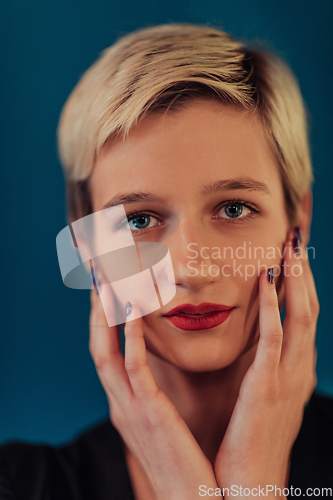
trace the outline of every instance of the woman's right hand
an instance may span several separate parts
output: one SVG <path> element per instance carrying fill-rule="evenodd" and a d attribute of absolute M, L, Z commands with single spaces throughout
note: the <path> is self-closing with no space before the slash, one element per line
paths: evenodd
<path fill-rule="evenodd" d="M 156 500 L 192 500 L 199 497 L 199 486 L 204 485 L 208 488 L 218 488 L 212 465 L 204 454 L 176 408 L 164 392 L 159 388 L 147 363 L 146 348 L 144 338 L 142 317 L 131 320 L 136 310 L 134 305 L 125 326 L 125 360 L 120 352 L 119 341 L 119 328 L 108 326 L 100 298 L 92 289 L 91 298 L 90 331 L 89 348 L 95 364 L 97 372 L 108 399 L 112 424 L 118 431 L 126 445 L 138 461 L 145 472 Z"/>

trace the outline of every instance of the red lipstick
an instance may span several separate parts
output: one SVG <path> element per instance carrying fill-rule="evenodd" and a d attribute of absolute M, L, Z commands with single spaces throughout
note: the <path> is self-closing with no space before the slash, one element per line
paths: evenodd
<path fill-rule="evenodd" d="M 183 330 L 203 330 L 215 327 L 222 323 L 227 319 L 234 308 L 230 306 L 205 302 L 196 306 L 192 304 L 183 304 L 176 307 L 163 316 L 175 326 Z"/>

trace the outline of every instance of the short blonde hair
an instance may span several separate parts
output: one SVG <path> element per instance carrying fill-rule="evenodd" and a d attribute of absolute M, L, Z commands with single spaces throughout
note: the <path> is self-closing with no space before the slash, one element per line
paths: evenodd
<path fill-rule="evenodd" d="M 71 222 L 92 212 L 89 190 L 89 177 L 94 167 L 95 160 L 104 144 L 111 139 L 118 136 L 126 137 L 132 127 L 150 112 L 179 110 L 194 98 L 212 99 L 258 113 L 261 117 L 267 131 L 267 136 L 278 162 L 284 191 L 286 210 L 290 224 L 294 223 L 299 202 L 314 180 L 310 156 L 307 119 L 307 110 L 296 79 L 286 63 L 269 51 L 250 49 L 221 30 L 210 26 L 184 23 L 173 23 L 138 30 L 120 38 L 115 44 L 104 50 L 99 58 L 84 74 L 70 95 L 62 111 L 58 129 L 59 154 L 64 170 L 67 183 L 67 216 Z"/>

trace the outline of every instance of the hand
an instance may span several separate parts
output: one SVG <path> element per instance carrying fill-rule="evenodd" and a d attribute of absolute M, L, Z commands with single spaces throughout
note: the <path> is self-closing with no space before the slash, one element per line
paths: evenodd
<path fill-rule="evenodd" d="M 214 465 L 217 481 L 221 489 L 234 485 L 251 488 L 270 484 L 282 489 L 288 486 L 288 465 L 291 449 L 300 429 L 303 417 L 304 406 L 309 399 L 316 385 L 315 363 L 316 359 L 315 336 L 319 305 L 314 281 L 304 245 L 300 245 L 302 257 L 297 257 L 293 250 L 290 232 L 286 247 L 285 263 L 288 275 L 284 275 L 285 291 L 285 316 L 282 328 L 275 285 L 268 282 L 266 272 L 262 272 L 259 279 L 259 326 L 260 336 L 254 361 L 243 379 L 238 398 Z M 295 276 L 301 270 L 295 266 L 300 265 L 302 270 L 301 275 Z"/>
<path fill-rule="evenodd" d="M 128 448 L 134 455 L 146 474 L 156 499 L 181 500 L 199 498 L 199 486 L 203 484 L 215 489 L 217 485 L 212 465 L 204 454 L 172 402 L 157 385 L 147 362 L 142 317 L 131 321 L 130 317 L 134 315 L 136 309 L 134 306 L 125 327 L 126 344 L 125 349 L 125 361 L 119 349 L 119 334 L 118 327 L 108 327 L 101 302 L 93 289 L 91 296 L 90 337 L 90 350 L 101 382 L 105 390 L 109 403 L 111 421 L 122 437 Z M 109 303 L 114 304 L 110 287 Z"/>

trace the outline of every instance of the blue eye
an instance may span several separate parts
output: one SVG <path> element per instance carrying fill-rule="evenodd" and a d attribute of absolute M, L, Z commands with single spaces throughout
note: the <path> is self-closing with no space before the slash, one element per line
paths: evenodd
<path fill-rule="evenodd" d="M 233 218 L 238 218 L 243 214 L 244 208 L 249 212 L 249 209 L 248 209 L 242 205 L 236 204 L 229 204 L 224 207 L 225 213 L 228 217 Z M 245 215 L 247 215 L 246 212 Z"/>
<path fill-rule="evenodd" d="M 136 228 L 137 229 L 144 229 L 148 227 L 150 223 L 150 216 L 148 215 L 141 215 L 129 220 L 129 223 L 131 229 L 132 229 Z M 131 223 L 134 227 L 134 228 L 132 226 L 131 228 Z"/>
<path fill-rule="evenodd" d="M 230 206 L 225 207 L 225 212 L 229 217 L 234 218 L 235 218 L 241 215 L 243 210 L 243 207 L 241 206 L 230 205 Z"/>
<path fill-rule="evenodd" d="M 159 223 L 158 219 L 146 213 L 136 213 L 138 214 L 133 214 L 128 216 L 127 218 L 129 226 L 132 231 L 138 231 L 142 230 L 158 225 Z"/>
<path fill-rule="evenodd" d="M 238 219 L 245 220 L 251 218 L 251 214 L 258 213 L 258 210 L 241 200 L 231 200 L 223 205 L 218 212 L 218 217 L 228 220 L 234 219 Z"/>

